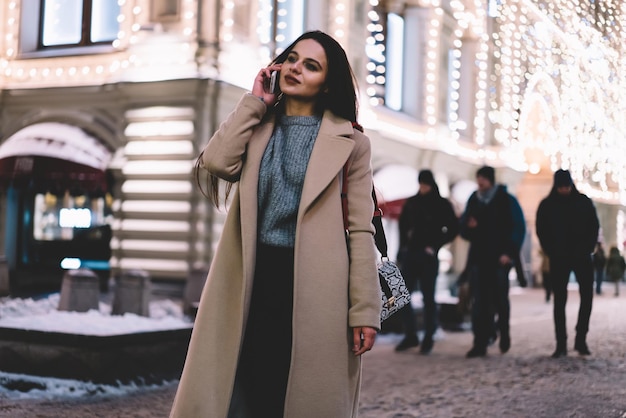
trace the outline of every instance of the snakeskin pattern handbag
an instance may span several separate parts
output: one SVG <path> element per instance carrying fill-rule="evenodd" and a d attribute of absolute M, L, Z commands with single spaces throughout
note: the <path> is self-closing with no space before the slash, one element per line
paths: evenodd
<path fill-rule="evenodd" d="M 372 221 L 375 227 L 375 233 L 374 237 L 376 246 L 381 255 L 381 260 L 377 265 L 379 278 L 382 294 L 381 323 L 387 319 L 392 315 L 411 302 L 411 296 L 398 266 L 393 262 L 388 259 L 387 250 L 387 243 L 382 221 L 382 211 L 379 207 L 374 188 L 372 190 L 372 197 L 375 205 L 375 209 Z M 341 193 L 344 227 L 347 233 L 348 218 L 347 191 L 347 163 L 343 168 L 341 179 L 342 187 Z"/>
<path fill-rule="evenodd" d="M 378 264 L 378 271 L 382 294 L 381 323 L 399 310 L 411 302 L 411 296 L 406 286 L 405 282 L 397 265 L 391 261 L 384 259 Z"/>

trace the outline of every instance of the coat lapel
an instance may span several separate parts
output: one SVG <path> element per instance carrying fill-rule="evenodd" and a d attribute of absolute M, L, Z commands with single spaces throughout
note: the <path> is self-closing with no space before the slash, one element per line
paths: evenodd
<path fill-rule="evenodd" d="M 246 155 L 247 160 L 241 175 L 239 187 L 241 219 L 246 221 L 241 221 L 243 248 L 244 266 L 253 266 L 256 248 L 258 217 L 258 184 L 261 159 L 273 131 L 274 125 L 273 120 L 268 123 L 261 124 L 257 132 L 254 133 L 253 137 L 249 143 Z M 251 271 L 243 273 L 247 276 L 251 276 Z"/>
<path fill-rule="evenodd" d="M 308 165 L 300 203 L 299 216 L 303 213 L 338 174 L 342 169 L 344 164 L 348 159 L 351 152 L 354 147 L 354 141 L 350 136 L 355 132 L 350 122 L 338 117 L 327 111 L 323 117 L 318 136 L 315 142 Z"/>
<path fill-rule="evenodd" d="M 327 111 L 323 117 L 319 132 L 314 145 L 308 165 L 302 192 L 299 212 L 303 213 L 338 174 L 347 160 L 354 147 L 354 141 L 350 136 L 355 132 L 349 121 L 338 117 Z M 250 219 L 254 222 L 242 222 L 242 237 L 244 241 L 244 258 L 248 259 L 253 249 L 247 244 L 256 242 L 257 225 L 258 183 L 261 158 L 271 136 L 274 126 L 274 121 L 261 125 L 259 131 L 255 132 L 254 137 L 249 143 L 246 162 L 239 186 L 240 190 L 241 212 L 242 219 Z"/>

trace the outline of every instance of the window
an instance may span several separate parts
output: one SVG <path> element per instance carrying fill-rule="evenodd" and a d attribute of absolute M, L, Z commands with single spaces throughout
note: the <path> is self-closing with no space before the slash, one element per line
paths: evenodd
<path fill-rule="evenodd" d="M 403 82 L 403 67 L 405 46 L 404 41 L 404 34 L 405 30 L 403 17 L 395 14 L 389 14 L 387 18 L 387 35 L 386 60 L 385 95 L 385 104 L 390 108 L 398 111 L 402 110 Z"/>
<path fill-rule="evenodd" d="M 255 77 L 259 67 L 264 66 L 273 58 L 280 53 L 304 31 L 309 6 L 311 2 L 299 0 L 228 0 L 221 2 L 220 15 L 220 45 L 221 49 L 219 57 L 221 78 L 224 82 L 243 87 L 248 89 L 249 81 Z M 241 56 L 246 56 L 246 65 L 241 65 Z"/>
<path fill-rule="evenodd" d="M 64 56 L 112 52 L 120 30 L 120 18 L 123 1 L 113 0 L 22 0 L 20 17 L 19 54 L 20 59 Z"/>
<path fill-rule="evenodd" d="M 222 11 L 223 30 L 222 34 L 224 41 L 238 41 L 246 43 L 252 40 L 270 48 L 273 52 L 274 48 L 280 52 L 301 34 L 304 29 L 304 2 L 292 0 L 288 1 L 282 0 L 232 0 L 226 3 Z"/>
<path fill-rule="evenodd" d="M 390 13 L 382 5 L 376 7 L 369 13 L 370 23 L 368 27 L 371 34 L 368 40 L 367 53 L 369 60 L 368 68 L 369 72 L 368 79 L 369 84 L 368 93 L 371 105 L 383 105 L 391 109 L 405 113 L 419 120 L 423 120 L 426 77 L 425 72 L 426 19 L 424 9 L 414 7 L 406 8 L 402 14 Z"/>
<path fill-rule="evenodd" d="M 369 60 L 367 67 L 368 94 L 371 106 L 384 106 L 395 111 L 401 112 L 419 121 L 431 125 L 456 123 L 458 107 L 461 68 L 459 59 L 460 53 L 455 46 L 455 36 L 456 21 L 452 15 L 446 11 L 442 14 L 429 7 L 406 6 L 401 13 L 389 12 L 386 3 L 381 2 L 370 10 L 368 28 L 370 35 L 367 40 L 366 51 Z"/>
<path fill-rule="evenodd" d="M 87 195 L 73 196 L 58 196 L 47 192 L 43 194 L 38 192 L 35 197 L 33 216 L 33 238 L 37 241 L 65 241 L 79 238 L 100 239 L 103 231 L 107 232 L 112 218 L 110 202 L 112 197 L 108 194 L 103 197 L 92 197 Z"/>
<path fill-rule="evenodd" d="M 110 44 L 116 39 L 119 28 L 118 17 L 120 13 L 120 6 L 117 1 L 111 0 L 41 0 L 40 11 L 39 9 L 40 24 L 38 44 L 38 49 L 61 47 L 87 46 L 99 44 Z"/>

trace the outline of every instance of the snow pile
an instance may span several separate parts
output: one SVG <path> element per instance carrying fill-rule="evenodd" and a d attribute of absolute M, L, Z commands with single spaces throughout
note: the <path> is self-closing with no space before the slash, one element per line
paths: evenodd
<path fill-rule="evenodd" d="M 8 373 L 0 372 L 0 405 L 3 398 L 13 400 L 72 399 L 95 396 L 124 396 L 136 392 L 166 387 L 172 385 L 177 385 L 179 381 L 166 381 L 159 384 L 144 385 L 136 383 L 114 385 L 102 384 L 76 380 Z"/>
<path fill-rule="evenodd" d="M 191 319 L 183 314 L 180 304 L 168 299 L 155 300 L 150 303 L 150 317 L 144 317 L 133 314 L 114 316 L 110 315 L 111 305 L 100 301 L 99 309 L 83 313 L 62 311 L 57 310 L 61 294 L 55 293 L 40 299 L 0 298 L 0 327 L 75 334 L 102 336 L 190 328 L 193 323 Z M 163 382 L 159 385 L 138 383 L 113 385 L 98 384 L 75 380 L 0 372 L 0 399 L 31 399 L 76 398 L 87 396 L 122 396 L 136 391 L 176 384 L 178 382 Z"/>
<path fill-rule="evenodd" d="M 133 333 L 190 328 L 192 321 L 183 314 L 180 305 L 169 299 L 150 302 L 150 317 L 145 317 L 129 313 L 122 315 L 111 315 L 111 305 L 101 302 L 98 310 L 91 310 L 87 312 L 80 312 L 58 311 L 57 307 L 59 303 L 60 295 L 56 293 L 40 300 L 0 298 L 0 327 L 8 328 L 87 335 L 106 336 Z"/>

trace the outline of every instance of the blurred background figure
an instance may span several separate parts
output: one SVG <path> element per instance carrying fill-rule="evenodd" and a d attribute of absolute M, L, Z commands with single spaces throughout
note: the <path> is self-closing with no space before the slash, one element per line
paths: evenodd
<path fill-rule="evenodd" d="M 601 295 L 602 282 L 604 281 L 606 261 L 607 261 L 604 248 L 601 242 L 597 242 L 593 255 L 594 274 L 596 286 L 595 288 L 596 294 Z"/>
<path fill-rule="evenodd" d="M 519 222 L 519 218 L 523 219 L 523 214 L 516 198 L 509 193 L 506 185 L 495 183 L 495 169 L 490 166 L 482 166 L 476 173 L 477 191 L 470 196 L 460 222 L 460 235 L 470 242 L 468 260 L 470 287 L 472 298 L 472 329 L 474 336 L 473 346 L 466 354 L 467 358 L 482 357 L 487 354 L 487 346 L 495 336 L 494 318 L 497 314 L 497 328 L 500 335 L 499 347 L 502 354 L 509 351 L 511 344 L 509 328 L 510 312 L 509 289 L 509 273 L 519 255 L 526 231 L 524 222 Z"/>
<path fill-rule="evenodd" d="M 580 301 L 574 349 L 582 355 L 590 355 L 586 340 L 592 307 L 594 273 L 592 253 L 598 240 L 599 222 L 594 204 L 587 196 L 579 192 L 574 183 L 568 170 L 558 169 L 554 175 L 553 186 L 548 196 L 540 202 L 536 217 L 536 232 L 542 248 L 550 259 L 550 275 L 554 297 L 553 313 L 555 326 L 556 348 L 551 357 L 556 358 L 567 355 L 567 336 L 565 311 L 570 273 L 574 273 L 579 286 Z"/>
<path fill-rule="evenodd" d="M 423 296 L 424 311 L 424 335 L 420 349 L 421 354 L 431 353 L 434 343 L 433 337 L 438 327 L 437 314 L 437 307 L 435 299 L 436 282 L 439 271 L 438 251 L 441 247 L 455 238 L 458 233 L 458 220 L 451 204 L 448 200 L 440 195 L 439 189 L 432 172 L 428 170 L 420 170 L 418 177 L 419 189 L 417 194 L 409 198 L 404 205 L 399 219 L 400 239 L 400 247 L 397 259 L 402 269 L 404 278 L 411 293 L 415 291 L 418 285 Z M 405 336 L 395 350 L 402 351 L 419 345 L 414 310 L 410 304 L 401 310 L 401 316 L 404 328 Z"/>
<path fill-rule="evenodd" d="M 606 264 L 606 272 L 609 279 L 614 282 L 615 287 L 615 291 L 614 295 L 619 297 L 619 287 L 620 283 L 623 279 L 626 268 L 626 262 L 619 250 L 616 246 L 612 246 L 610 249 L 608 258 Z"/>

